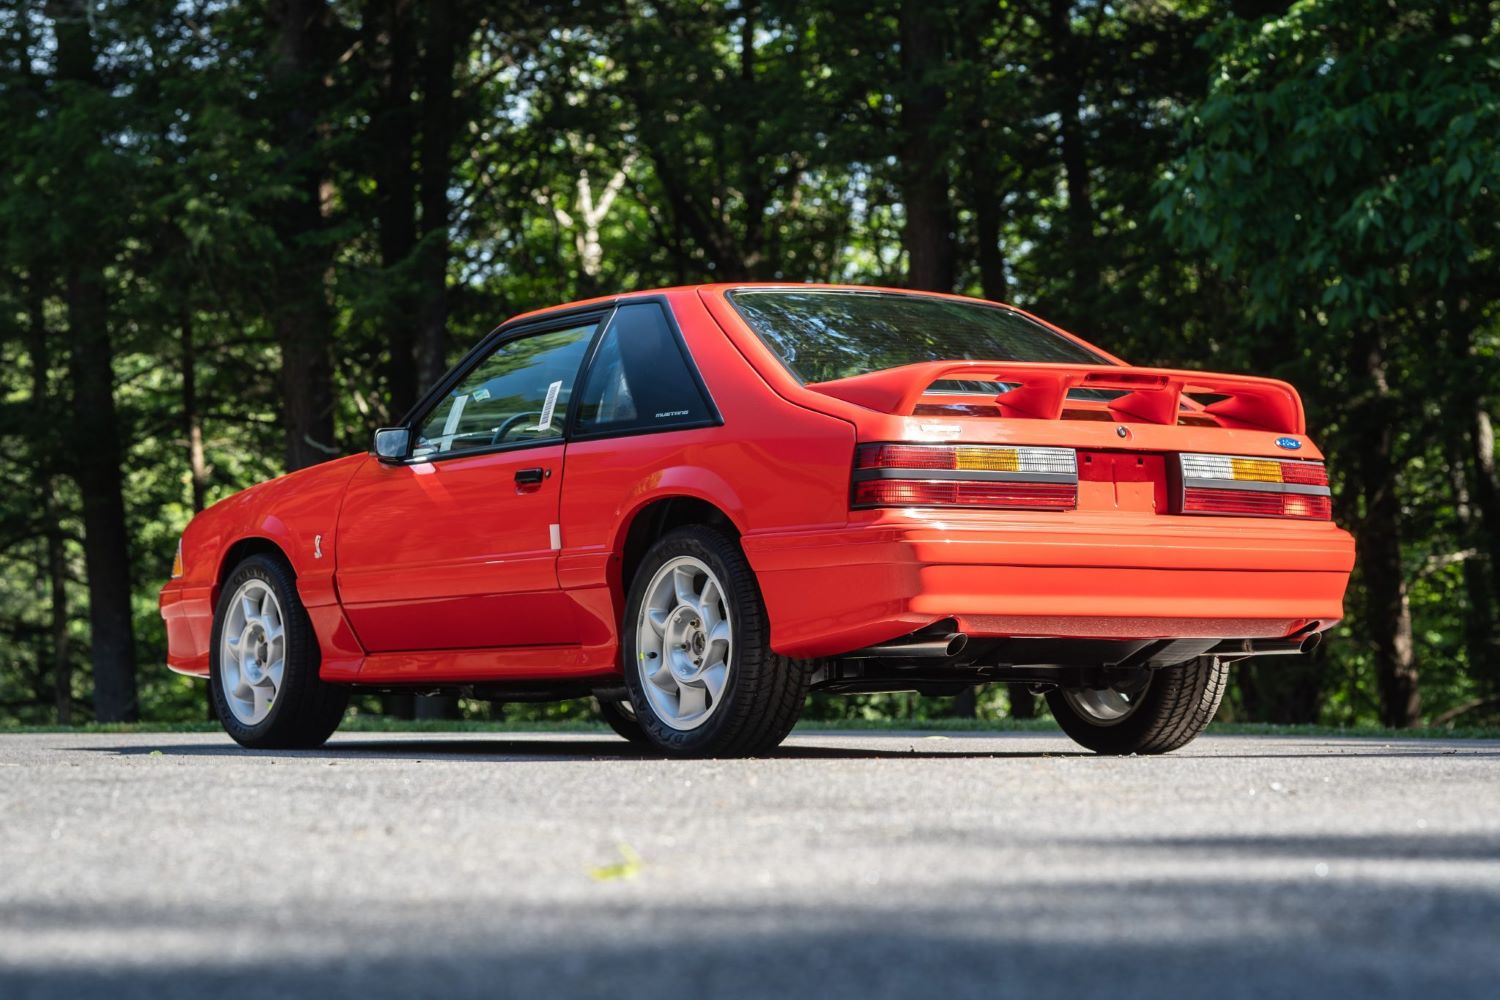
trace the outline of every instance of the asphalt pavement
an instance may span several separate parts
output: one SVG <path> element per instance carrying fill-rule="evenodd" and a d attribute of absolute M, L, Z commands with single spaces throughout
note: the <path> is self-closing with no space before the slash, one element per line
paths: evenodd
<path fill-rule="evenodd" d="M 652 758 L 606 735 L 341 735 L 318 753 L 244 752 L 220 735 L 0 735 L 0 997 L 773 997 L 1500 996 L 1500 742 L 1210 736 L 1169 757 L 1113 759 L 1084 755 L 1060 735 L 806 733 L 769 759 L 683 762 Z"/>

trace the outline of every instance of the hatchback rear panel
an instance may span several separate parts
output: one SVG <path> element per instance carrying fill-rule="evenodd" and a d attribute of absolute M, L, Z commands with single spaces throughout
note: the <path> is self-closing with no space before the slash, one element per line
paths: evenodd
<path fill-rule="evenodd" d="M 783 653 L 825 657 L 892 640 L 949 619 L 971 637 L 1071 639 L 1279 639 L 1327 628 L 1339 619 L 1353 550 L 1348 536 L 1329 521 L 1322 455 L 1305 436 L 1305 414 L 1295 389 L 1274 378 L 1129 366 L 1101 354 L 1099 361 L 926 360 L 843 377 L 803 382 L 786 360 L 761 372 L 788 400 L 847 419 L 855 428 L 848 527 L 744 539 L 763 582 Z M 724 299 L 704 298 L 733 338 L 739 317 Z M 1056 455 L 1067 454 L 1070 474 L 1059 481 Z M 858 594 L 847 593 L 851 571 L 862 581 Z M 1201 458 L 1184 476 L 1184 455 Z"/>

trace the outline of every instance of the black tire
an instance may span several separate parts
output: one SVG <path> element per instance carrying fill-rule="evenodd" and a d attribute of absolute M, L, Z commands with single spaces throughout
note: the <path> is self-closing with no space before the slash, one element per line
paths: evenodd
<path fill-rule="evenodd" d="M 226 732 L 241 745 L 255 749 L 309 749 L 321 746 L 340 724 L 350 696 L 349 687 L 324 683 L 318 676 L 321 658 L 320 649 L 305 608 L 298 595 L 292 570 L 282 558 L 258 553 L 243 560 L 226 578 L 215 613 L 210 650 L 210 690 L 214 708 Z M 267 582 L 281 608 L 286 640 L 282 681 L 267 716 L 252 726 L 238 720 L 225 695 L 220 666 L 221 638 L 230 603 L 241 586 L 253 578 Z"/>
<path fill-rule="evenodd" d="M 654 749 L 653 745 L 643 732 L 635 717 L 633 707 L 628 701 L 620 703 L 596 697 L 596 705 L 601 719 L 618 735 L 635 745 Z"/>
<path fill-rule="evenodd" d="M 1104 723 L 1078 709 L 1061 689 L 1048 692 L 1046 697 L 1053 716 L 1067 735 L 1083 746 L 1100 754 L 1163 754 L 1180 748 L 1201 734 L 1214 717 L 1226 691 L 1229 667 L 1213 657 L 1202 657 L 1179 665 L 1159 668 L 1150 673 L 1148 682 L 1130 713 L 1115 723 Z"/>
<path fill-rule="evenodd" d="M 675 529 L 658 540 L 643 557 L 631 583 L 621 628 L 621 646 L 626 684 L 639 728 L 652 747 L 676 756 L 753 756 L 771 751 L 785 739 L 800 717 L 811 675 L 806 663 L 775 654 L 770 647 L 770 624 L 752 568 L 735 540 L 714 528 L 696 525 Z M 723 587 L 722 602 L 734 633 L 723 697 L 709 718 L 693 730 L 676 729 L 664 722 L 653 709 L 645 693 L 637 647 L 637 625 L 648 584 L 661 567 L 678 556 L 693 556 L 712 569 Z"/>

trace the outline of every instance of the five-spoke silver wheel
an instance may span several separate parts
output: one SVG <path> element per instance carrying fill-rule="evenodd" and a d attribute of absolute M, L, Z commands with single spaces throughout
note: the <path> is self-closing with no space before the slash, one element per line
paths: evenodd
<path fill-rule="evenodd" d="M 733 632 L 722 584 L 705 562 L 691 556 L 678 556 L 662 564 L 647 585 L 638 617 L 636 635 L 637 665 L 642 689 L 657 717 L 668 726 L 681 732 L 695 729 L 704 724 L 722 704 L 732 662 Z"/>
<path fill-rule="evenodd" d="M 252 726 L 264 720 L 270 712 L 282 683 L 286 659 L 286 635 L 283 611 L 271 585 L 258 577 L 243 582 L 230 600 L 222 629 L 219 660 L 220 680 L 228 707 L 239 722 Z"/>

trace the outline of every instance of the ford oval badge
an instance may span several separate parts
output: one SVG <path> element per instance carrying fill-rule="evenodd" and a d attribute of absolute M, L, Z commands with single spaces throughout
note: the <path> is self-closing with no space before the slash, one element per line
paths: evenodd
<path fill-rule="evenodd" d="M 1302 447 L 1301 443 L 1298 439 L 1291 437 L 1280 437 L 1275 442 L 1278 447 L 1290 450 L 1297 450 Z"/>

